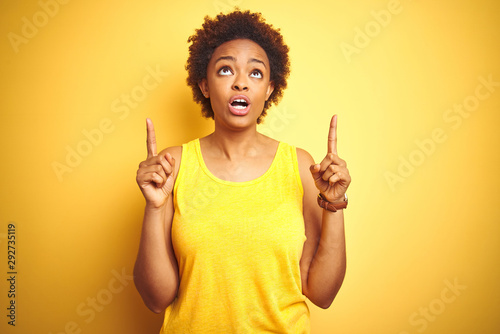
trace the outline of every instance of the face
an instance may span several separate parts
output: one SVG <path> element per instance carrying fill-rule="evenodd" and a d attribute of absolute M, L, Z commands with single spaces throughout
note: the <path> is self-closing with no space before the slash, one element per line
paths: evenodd
<path fill-rule="evenodd" d="M 263 110 L 265 101 L 270 97 L 274 87 L 270 79 L 270 66 L 266 52 L 255 42 L 245 39 L 237 39 L 224 43 L 216 48 L 209 62 L 207 69 L 207 77 L 200 82 L 199 86 L 205 97 L 209 97 L 214 114 L 215 123 L 236 126 L 255 125 L 257 119 Z"/>

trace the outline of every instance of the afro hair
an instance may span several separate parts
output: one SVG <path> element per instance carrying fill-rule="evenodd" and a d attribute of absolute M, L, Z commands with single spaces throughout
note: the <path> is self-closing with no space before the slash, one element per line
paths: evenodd
<path fill-rule="evenodd" d="M 273 104 L 277 104 L 283 96 L 283 92 L 287 85 L 287 79 L 290 73 L 289 48 L 284 42 L 279 30 L 266 23 L 261 13 L 254 13 L 237 9 L 229 14 L 219 14 L 213 19 L 206 16 L 201 29 L 196 29 L 195 33 L 187 39 L 192 43 L 189 47 L 189 55 L 186 65 L 186 69 L 188 73 L 187 84 L 191 87 L 193 94 L 193 100 L 202 106 L 202 115 L 207 118 L 214 118 L 214 113 L 211 106 L 210 99 L 204 97 L 198 85 L 201 80 L 206 78 L 208 64 L 213 53 L 217 47 L 226 42 L 237 39 L 248 39 L 258 44 L 266 52 L 270 65 L 270 79 L 274 84 L 274 90 L 265 104 L 262 112 L 257 121 L 259 125 L 267 113 L 266 110 Z"/>

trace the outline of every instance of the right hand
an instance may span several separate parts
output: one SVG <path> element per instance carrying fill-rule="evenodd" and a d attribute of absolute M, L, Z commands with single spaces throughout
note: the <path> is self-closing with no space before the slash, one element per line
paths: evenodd
<path fill-rule="evenodd" d="M 157 155 L 157 150 L 154 126 L 149 117 L 146 121 L 147 125 L 147 159 L 140 163 L 137 173 L 136 180 L 146 200 L 146 205 L 155 208 L 160 208 L 165 204 L 173 189 L 175 177 L 175 159 L 168 153 Z"/>

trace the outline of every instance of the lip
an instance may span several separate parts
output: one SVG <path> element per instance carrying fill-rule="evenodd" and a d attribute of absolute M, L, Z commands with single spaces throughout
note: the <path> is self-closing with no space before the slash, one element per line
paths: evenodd
<path fill-rule="evenodd" d="M 232 114 L 238 116 L 243 116 L 247 114 L 249 112 L 251 104 L 250 100 L 247 96 L 243 95 L 234 95 L 236 96 L 232 96 L 228 103 L 229 109 Z M 240 109 L 236 108 L 231 105 L 236 99 L 242 99 L 246 101 L 247 105 L 244 109 Z"/>

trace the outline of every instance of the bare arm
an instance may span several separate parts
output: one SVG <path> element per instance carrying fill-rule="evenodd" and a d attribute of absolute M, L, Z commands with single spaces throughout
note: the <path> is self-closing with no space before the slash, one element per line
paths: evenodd
<path fill-rule="evenodd" d="M 149 309 L 156 313 L 161 312 L 176 298 L 179 280 L 178 269 L 172 245 L 170 233 L 170 228 L 173 215 L 172 204 L 168 204 L 168 208 L 151 208 L 146 205 L 144 216 L 139 249 L 134 269 L 134 282 L 144 302 Z"/>
<path fill-rule="evenodd" d="M 147 126 L 148 132 L 148 158 L 140 164 L 137 174 L 137 182 L 146 200 L 146 204 L 138 253 L 134 269 L 134 280 L 136 287 L 147 307 L 157 314 L 161 312 L 176 298 L 179 282 L 178 267 L 172 244 L 170 231 L 174 212 L 172 194 L 174 184 L 178 169 L 176 161 L 180 161 L 181 147 L 174 147 L 164 150 L 157 156 L 156 151 L 156 141 L 152 122 L 148 120 Z"/>
<path fill-rule="evenodd" d="M 346 269 L 346 254 L 343 210 L 331 212 L 320 208 L 315 200 L 319 191 L 329 202 L 337 202 L 341 201 L 350 182 L 350 176 L 344 161 L 337 156 L 336 147 L 336 118 L 332 119 L 329 137 L 328 153 L 320 164 L 315 164 L 311 156 L 303 150 L 298 150 L 299 165 L 304 191 L 304 215 L 307 240 L 304 246 L 301 262 L 301 269 L 303 292 L 315 305 L 326 309 L 330 306 L 342 285 Z"/>

